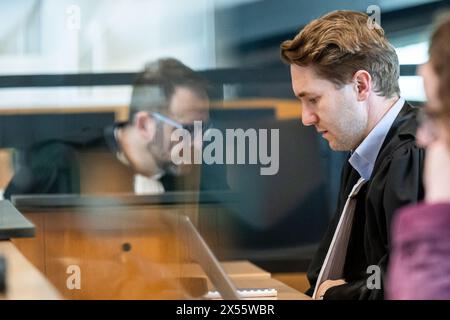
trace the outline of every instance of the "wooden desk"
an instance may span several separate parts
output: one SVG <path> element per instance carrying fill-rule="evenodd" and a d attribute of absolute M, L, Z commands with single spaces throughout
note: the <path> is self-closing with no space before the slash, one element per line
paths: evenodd
<path fill-rule="evenodd" d="M 8 299 L 37 299 L 42 300 L 61 299 L 62 297 L 48 280 L 28 261 L 24 257 L 10 241 L 0 241 L 0 253 L 7 259 L 8 267 L 8 277 L 7 275 L 8 291 L 6 297 L 1 297 Z M 238 287 L 245 288 L 274 288 L 278 290 L 278 299 L 289 300 L 307 300 L 309 297 L 289 287 L 281 282 L 271 278 L 269 273 L 246 261 L 237 261 L 233 262 L 224 262 L 223 266 Z M 203 275 L 198 265 L 190 264 L 185 266 L 192 276 Z M 211 283 L 208 288 L 212 289 Z"/>
<path fill-rule="evenodd" d="M 138 196 L 130 194 L 121 194 L 105 196 L 50 195 L 13 196 L 13 202 L 23 215 L 33 222 L 36 228 L 36 237 L 31 239 L 15 239 L 14 242 L 29 260 L 44 273 L 49 262 L 49 255 L 56 252 L 49 247 L 58 245 L 58 239 L 64 238 L 71 231 L 77 230 L 88 236 L 87 230 L 109 230 L 111 237 L 120 230 L 120 234 L 116 234 L 125 243 L 132 243 L 132 238 L 127 238 L 127 234 L 136 233 L 136 230 L 151 229 L 152 224 L 158 215 L 171 214 L 188 215 L 203 234 L 213 251 L 217 254 L 219 249 L 225 247 L 227 239 L 219 239 L 216 231 L 217 225 L 216 217 L 222 209 L 215 193 L 204 193 L 200 195 L 195 193 L 172 192 L 160 195 Z M 233 200 L 233 194 L 223 195 L 229 202 Z M 202 213 L 202 220 L 198 221 L 198 213 L 200 209 Z M 74 239 L 75 246 L 80 246 Z M 104 236 L 102 240 L 108 240 Z"/>
<path fill-rule="evenodd" d="M 183 298 L 164 295 L 162 287 L 153 287 L 147 284 L 157 279 L 162 284 L 175 292 L 179 287 L 173 285 L 173 278 L 180 277 L 205 275 L 197 265 L 183 263 L 182 253 L 175 243 L 173 235 L 161 233 L 164 227 L 160 220 L 161 216 L 168 214 L 172 216 L 177 214 L 190 216 L 196 222 L 199 204 L 205 209 L 219 210 L 213 202 L 199 201 L 186 195 L 165 194 L 161 196 L 83 197 L 72 196 L 18 197 L 13 200 L 24 215 L 36 224 L 36 239 L 15 239 L 14 242 L 22 252 L 42 270 L 65 298 L 74 299 L 144 299 Z M 305 299 L 306 296 L 276 280 L 269 273 L 246 261 L 223 262 L 224 269 L 238 286 L 247 287 L 275 287 L 279 292 L 279 299 Z M 71 265 L 78 265 L 82 273 L 82 290 L 68 290 L 66 286 L 67 268 Z M 209 221 L 201 221 L 197 225 L 207 226 Z M 178 264 L 178 269 L 171 269 L 169 264 Z M 160 295 L 154 293 L 160 290 Z M 169 269 L 171 276 L 167 276 Z"/>
<path fill-rule="evenodd" d="M 48 300 L 61 299 L 62 297 L 53 286 L 37 268 L 32 265 L 19 251 L 10 241 L 4 240 L 0 242 L 0 255 L 2 255 L 6 258 L 7 268 L 7 292 L 6 296 L 0 297 L 4 299 L 18 299 L 16 300 L 31 299 Z"/>
<path fill-rule="evenodd" d="M 55 212 L 36 213 L 26 216 L 36 223 L 36 239 L 13 239 L 19 248 L 48 278 L 65 297 L 71 299 L 149 299 L 166 297 L 161 286 L 170 285 L 171 280 L 165 276 L 164 263 L 180 260 L 177 256 L 176 243 L 170 233 L 166 231 L 158 218 L 165 208 L 158 208 L 129 211 L 122 207 L 105 207 L 82 212 L 78 211 L 63 210 Z M 72 266 L 77 266 L 81 272 L 81 290 L 67 288 L 68 269 Z"/>
<path fill-rule="evenodd" d="M 236 286 L 239 288 L 273 288 L 278 290 L 277 300 L 311 300 L 311 298 L 305 294 L 296 290 L 277 280 L 272 278 L 264 279 L 247 279 L 243 278 L 241 279 L 237 279 L 234 281 Z"/>
<path fill-rule="evenodd" d="M 165 270 L 168 264 L 181 262 L 181 250 L 173 231 L 168 230 L 162 219 L 165 216 L 187 215 L 196 223 L 199 203 L 206 209 L 216 210 L 213 200 L 194 194 L 171 194 L 153 196 L 118 195 L 110 196 L 22 196 L 13 198 L 14 203 L 23 214 L 36 225 L 36 237 L 32 239 L 13 239 L 14 243 L 29 260 L 45 274 L 66 299 L 157 299 L 167 296 L 151 294 L 164 288 L 154 288 L 145 284 L 154 282 L 159 274 L 161 282 L 171 287 L 172 281 Z M 68 267 L 73 265 L 79 266 L 82 274 L 82 290 L 69 290 L 66 285 Z M 176 272 L 172 278 L 181 276 Z"/>
<path fill-rule="evenodd" d="M 272 288 L 277 289 L 278 293 L 277 300 L 312 300 L 309 296 L 290 287 L 284 283 L 273 278 L 271 278 L 271 274 L 250 262 L 248 261 L 227 261 L 221 263 L 222 266 L 231 279 L 238 288 Z M 198 264 L 188 264 L 182 267 L 184 267 L 183 275 L 189 277 L 206 277 L 206 276 Z M 214 288 L 210 281 L 207 278 L 207 285 L 209 290 L 213 290 Z"/>

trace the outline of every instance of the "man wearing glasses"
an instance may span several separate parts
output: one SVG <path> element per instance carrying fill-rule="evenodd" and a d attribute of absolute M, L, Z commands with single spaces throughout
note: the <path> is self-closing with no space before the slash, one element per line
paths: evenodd
<path fill-rule="evenodd" d="M 134 84 L 130 108 L 129 121 L 124 124 L 119 124 L 114 131 L 114 138 L 112 148 L 123 162 L 130 165 L 138 175 L 136 179 L 136 189 L 138 193 L 143 192 L 195 189 L 196 167 L 192 165 L 175 165 L 171 158 L 171 150 L 177 142 L 171 140 L 171 133 L 177 129 L 191 129 L 194 121 L 200 121 L 205 125 L 209 119 L 209 99 L 207 93 L 205 80 L 193 71 L 175 59 L 161 59 L 147 66 L 137 79 Z M 196 148 L 201 148 L 201 145 L 197 144 Z M 157 179 L 160 183 L 158 187 Z"/>
<path fill-rule="evenodd" d="M 225 175 L 220 168 L 208 166 L 199 167 L 193 164 L 175 165 L 171 158 L 171 150 L 178 141 L 171 141 L 171 133 L 177 129 L 185 129 L 192 133 L 191 148 L 202 149 L 201 137 L 193 137 L 193 121 L 202 121 L 203 133 L 208 126 L 209 114 L 209 100 L 206 81 L 192 70 L 177 60 L 169 58 L 158 60 L 147 65 L 134 82 L 129 114 L 129 120 L 101 130 L 92 130 L 88 134 L 77 132 L 66 133 L 57 141 L 45 142 L 33 148 L 33 163 L 28 163 L 17 171 L 4 192 L 4 197 L 9 198 L 14 194 L 51 193 L 76 193 L 77 189 L 72 191 L 66 174 L 68 165 L 77 167 L 72 164 L 77 148 L 89 146 L 107 145 L 121 162 L 131 167 L 136 174 L 135 189 L 136 193 L 158 193 L 177 190 L 222 190 L 227 188 Z"/>

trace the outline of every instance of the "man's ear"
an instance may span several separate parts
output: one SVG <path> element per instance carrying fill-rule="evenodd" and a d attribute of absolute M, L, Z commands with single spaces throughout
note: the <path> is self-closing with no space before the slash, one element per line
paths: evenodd
<path fill-rule="evenodd" d="M 358 101 L 362 101 L 367 100 L 371 91 L 372 87 L 372 78 L 370 74 L 365 70 L 359 70 L 354 74 L 353 81 L 355 84 L 356 89 L 357 93 L 357 97 Z"/>
<path fill-rule="evenodd" d="M 147 112 L 142 111 L 135 113 L 134 120 L 134 125 L 137 130 L 138 134 L 146 140 L 150 141 L 154 138 L 156 130 L 156 122 L 154 118 L 150 116 Z"/>

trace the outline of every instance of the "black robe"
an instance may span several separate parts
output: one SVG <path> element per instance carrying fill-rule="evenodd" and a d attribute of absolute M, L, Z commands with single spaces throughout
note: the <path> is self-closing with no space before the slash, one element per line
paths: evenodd
<path fill-rule="evenodd" d="M 3 195 L 5 199 L 10 199 L 12 195 L 23 194 L 59 194 L 80 193 L 79 170 L 79 166 L 77 154 L 77 150 L 86 149 L 99 149 L 108 150 L 108 146 L 113 136 L 112 129 L 105 130 L 101 128 L 87 126 L 82 128 L 65 132 L 61 132 L 59 137 L 47 140 L 40 141 L 18 151 L 16 154 L 18 158 L 16 162 L 14 175 L 6 187 Z"/>
<path fill-rule="evenodd" d="M 419 202 L 424 196 L 422 180 L 424 150 L 416 145 L 415 138 L 417 127 L 417 109 L 405 103 L 389 131 L 377 157 L 371 177 L 358 194 L 354 222 L 351 233 L 344 268 L 344 279 L 347 283 L 327 290 L 323 299 L 383 299 L 383 283 L 385 279 L 389 255 L 391 222 L 397 209 L 407 204 Z M 308 276 L 311 286 L 307 293 L 312 295 L 318 276 L 332 239 L 348 195 L 360 176 L 347 161 L 344 165 L 341 178 L 341 185 L 336 213 L 329 226 L 308 270 Z M 381 289 L 368 289 L 367 280 L 374 272 L 366 273 L 369 265 L 376 265 L 380 267 L 382 284 Z"/>
<path fill-rule="evenodd" d="M 64 132 L 57 138 L 37 143 L 21 151 L 21 162 L 4 192 L 4 198 L 9 199 L 16 194 L 80 194 L 79 168 L 77 150 L 95 149 L 108 150 L 115 154 L 120 148 L 114 137 L 114 129 L 118 126 L 125 126 L 125 121 L 105 128 L 84 127 L 79 130 L 74 130 L 70 132 Z M 224 165 L 203 165 L 201 168 L 200 185 L 194 189 L 189 187 L 188 181 L 191 177 L 174 176 L 167 173 L 160 179 L 165 191 L 223 191 L 229 189 L 226 179 L 226 173 Z"/>

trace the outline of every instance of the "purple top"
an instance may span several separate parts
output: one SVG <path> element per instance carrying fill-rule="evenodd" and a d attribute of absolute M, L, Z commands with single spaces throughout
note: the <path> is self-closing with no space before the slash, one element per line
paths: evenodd
<path fill-rule="evenodd" d="M 410 206 L 400 210 L 394 221 L 392 232 L 392 248 L 386 288 L 386 298 L 391 299 L 450 299 L 450 201 L 449 203 L 425 204 Z"/>

